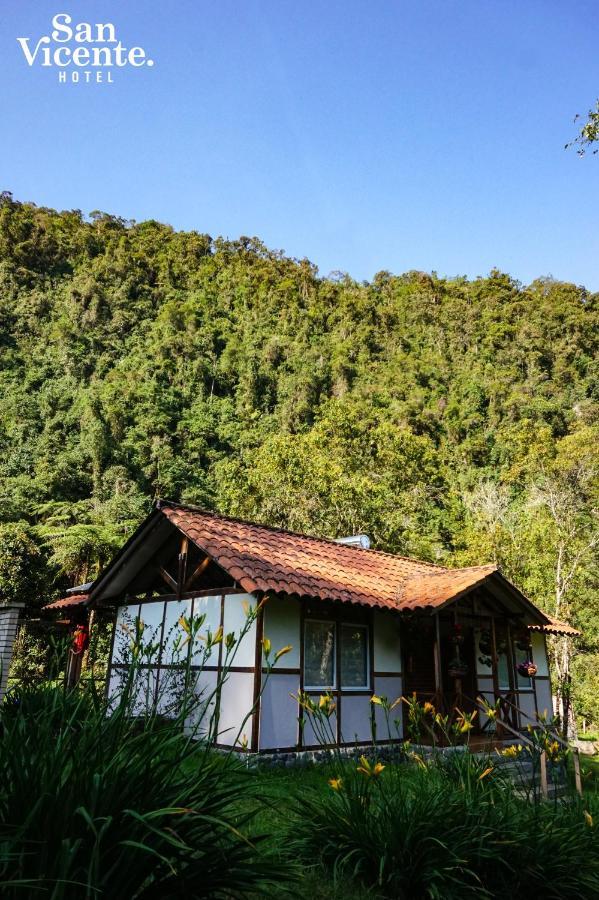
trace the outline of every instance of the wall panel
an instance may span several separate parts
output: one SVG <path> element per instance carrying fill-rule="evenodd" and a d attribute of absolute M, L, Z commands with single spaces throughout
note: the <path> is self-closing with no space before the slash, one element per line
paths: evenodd
<path fill-rule="evenodd" d="M 383 740 L 396 739 L 403 736 L 403 703 L 400 702 L 390 713 L 390 733 L 388 729 L 384 710 L 376 704 L 375 717 L 377 736 L 377 740 Z M 391 704 L 402 695 L 402 677 L 375 677 L 375 694 L 379 696 L 386 696 Z M 400 721 L 398 727 L 394 726 L 396 720 Z"/>
<path fill-rule="evenodd" d="M 305 723 L 303 745 L 307 748 L 312 748 L 320 746 L 320 742 L 313 728 L 310 720 L 306 716 Z M 329 720 L 330 726 L 330 730 L 332 730 L 333 735 L 336 735 L 337 723 L 336 712 L 331 715 Z M 326 739 L 325 744 L 326 742 L 330 739 Z"/>
<path fill-rule="evenodd" d="M 200 616 L 204 616 L 204 621 L 200 628 L 198 637 L 207 636 L 209 631 L 213 636 L 221 625 L 221 594 L 215 594 L 208 596 L 196 597 L 193 602 L 193 609 L 194 619 Z M 200 639 L 195 641 L 192 656 L 192 665 L 199 665 L 203 663 L 207 665 L 218 665 L 219 653 L 219 648 L 217 644 L 207 651 L 205 642 Z"/>
<path fill-rule="evenodd" d="M 548 678 L 538 678 L 535 679 L 535 688 L 537 699 L 537 706 L 538 710 L 541 715 L 546 711 L 551 719 L 553 712 L 553 702 L 551 692 L 550 682 Z"/>
<path fill-rule="evenodd" d="M 219 723 L 219 743 L 228 745 L 232 745 L 245 736 L 249 743 L 251 739 L 252 723 L 251 717 L 242 725 L 244 718 L 252 709 L 254 693 L 254 677 L 253 673 L 230 672 L 221 690 L 221 701 Z"/>
<path fill-rule="evenodd" d="M 374 671 L 382 673 L 387 672 L 396 674 L 402 671 L 402 665 L 400 639 L 400 627 L 399 618 L 391 614 L 386 614 L 375 610 L 373 615 L 374 633 L 373 637 L 374 659 Z"/>
<path fill-rule="evenodd" d="M 360 695 L 356 696 L 346 693 L 342 695 L 340 724 L 341 726 L 342 742 L 369 742 L 371 738 L 371 724 L 370 717 L 372 705 L 370 701 L 370 696 Z"/>
<path fill-rule="evenodd" d="M 256 604 L 255 598 L 250 594 L 231 594 L 224 597 L 224 618 L 223 622 L 224 634 L 234 633 L 238 642 L 229 660 L 231 664 L 237 667 L 254 667 L 255 663 L 256 622 L 255 618 L 241 639 L 241 634 L 247 626 L 247 616 L 244 603 L 249 607 L 254 608 Z"/>
<path fill-rule="evenodd" d="M 545 676 L 549 675 L 548 661 L 546 651 L 545 637 L 542 633 L 532 632 L 531 637 L 533 660 L 537 666 L 537 676 Z"/>
<path fill-rule="evenodd" d="M 300 601 L 286 597 L 271 597 L 264 607 L 264 636 L 270 640 L 273 653 L 288 645 L 292 647 L 291 651 L 282 658 L 280 665 L 286 668 L 299 668 L 300 662 Z"/>
<path fill-rule="evenodd" d="M 299 675 L 276 674 L 276 670 L 268 678 L 261 698 L 260 717 L 259 748 L 263 750 L 273 750 L 279 748 L 295 747 L 298 742 L 298 702 L 291 698 L 290 694 L 297 694 L 300 686 Z"/>

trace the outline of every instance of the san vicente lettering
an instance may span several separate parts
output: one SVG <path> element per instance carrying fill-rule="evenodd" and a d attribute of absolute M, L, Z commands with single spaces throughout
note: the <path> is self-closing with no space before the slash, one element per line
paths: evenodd
<path fill-rule="evenodd" d="M 28 66 L 38 65 L 43 68 L 58 68 L 64 71 L 71 66 L 80 69 L 114 69 L 152 67 L 155 61 L 148 57 L 144 48 L 140 46 L 127 47 L 118 39 L 116 27 L 113 23 L 93 23 L 83 22 L 73 23 L 72 17 L 67 13 L 58 13 L 51 19 L 51 31 L 35 40 L 29 37 L 18 37 L 17 41 Z M 112 83 L 112 78 L 95 77 L 81 79 L 87 83 L 104 81 Z M 67 79 L 62 75 L 58 80 L 63 84 Z M 79 81 L 72 77 L 71 81 Z"/>

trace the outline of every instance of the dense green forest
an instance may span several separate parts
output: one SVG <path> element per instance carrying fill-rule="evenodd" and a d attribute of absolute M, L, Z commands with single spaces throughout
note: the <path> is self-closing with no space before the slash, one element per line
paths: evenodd
<path fill-rule="evenodd" d="M 133 223 L 105 213 L 56 212 L 2 195 L 0 206 L 0 600 L 19 595 L 35 608 L 69 584 L 93 578 L 158 496 L 192 502 L 227 513 L 328 536 L 366 531 L 376 547 L 456 565 L 495 561 L 542 608 L 583 628 L 585 636 L 575 644 L 556 642 L 553 662 L 561 679 L 572 669 L 577 713 L 599 724 L 599 603 L 597 596 L 598 298 L 580 286 L 542 278 L 525 287 L 499 270 L 471 281 L 412 271 L 399 276 L 382 271 L 366 284 L 339 273 L 323 278 L 309 261 L 289 258 L 252 237 L 229 241 L 194 232 L 179 232 L 155 221 Z"/>

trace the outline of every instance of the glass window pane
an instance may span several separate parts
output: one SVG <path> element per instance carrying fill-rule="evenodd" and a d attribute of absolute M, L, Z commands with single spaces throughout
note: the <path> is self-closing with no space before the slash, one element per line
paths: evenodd
<path fill-rule="evenodd" d="M 368 631 L 365 626 L 351 625 L 341 625 L 341 645 L 340 649 L 341 671 L 341 688 L 368 687 Z"/>
<path fill-rule="evenodd" d="M 510 690 L 511 686 L 510 673 L 510 659 L 508 635 L 507 629 L 504 623 L 500 622 L 496 622 L 495 629 L 495 635 L 497 658 L 497 670 L 499 689 L 503 691 Z"/>
<path fill-rule="evenodd" d="M 335 623 L 315 621 L 305 621 L 304 661 L 304 687 L 333 687 L 335 683 Z"/>
<path fill-rule="evenodd" d="M 507 652 L 498 652 L 498 681 L 500 690 L 510 690 L 509 665 Z"/>

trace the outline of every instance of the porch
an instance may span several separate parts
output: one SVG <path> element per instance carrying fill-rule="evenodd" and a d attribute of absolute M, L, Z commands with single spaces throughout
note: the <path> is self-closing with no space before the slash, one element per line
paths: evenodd
<path fill-rule="evenodd" d="M 402 617 L 403 692 L 406 697 L 415 696 L 421 702 L 430 702 L 441 715 L 455 716 L 457 710 L 469 714 L 476 712 L 470 734 L 470 745 L 482 747 L 494 742 L 508 741 L 536 722 L 539 715 L 552 714 L 552 698 L 544 632 L 532 630 L 526 622 L 526 614 L 506 597 L 501 600 L 485 586 L 468 594 L 449 607 L 433 614 L 415 614 Z M 483 713 L 484 704 L 498 707 L 498 717 L 490 718 Z"/>

